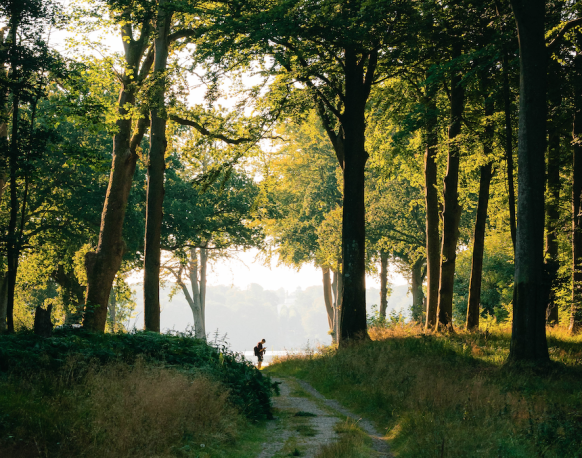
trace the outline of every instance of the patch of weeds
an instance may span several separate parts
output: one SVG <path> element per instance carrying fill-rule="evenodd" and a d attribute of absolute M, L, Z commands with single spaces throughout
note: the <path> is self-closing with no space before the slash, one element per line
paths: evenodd
<path fill-rule="evenodd" d="M 308 437 L 313 437 L 317 435 L 318 431 L 310 425 L 308 424 L 299 424 L 301 425 L 297 425 L 295 429 L 300 435 Z"/>
<path fill-rule="evenodd" d="M 299 417 L 316 417 L 317 415 L 313 413 L 304 411 L 299 411 L 295 413 L 294 416 Z"/>
<path fill-rule="evenodd" d="M 273 456 L 273 458 L 282 458 L 292 456 L 301 456 L 302 454 L 301 449 L 298 444 L 296 437 L 290 437 L 285 443 L 280 451 Z"/>
<path fill-rule="evenodd" d="M 334 430 L 340 435 L 340 439 L 336 442 L 322 446 L 315 458 L 334 458 L 338 457 L 347 458 L 366 458 L 373 456 L 374 452 L 371 447 L 371 440 L 358 426 L 353 420 L 348 418 L 343 422 L 339 422 L 334 426 Z"/>

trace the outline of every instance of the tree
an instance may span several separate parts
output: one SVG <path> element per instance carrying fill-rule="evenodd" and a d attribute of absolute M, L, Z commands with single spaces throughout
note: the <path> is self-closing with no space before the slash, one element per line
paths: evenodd
<path fill-rule="evenodd" d="M 529 361 L 542 363 L 549 360 L 545 329 L 545 306 L 542 288 L 543 282 L 544 191 L 544 157 L 546 141 L 546 93 L 547 53 L 545 39 L 545 0 L 510 0 L 516 20 L 519 40 L 520 62 L 520 88 L 518 154 L 518 198 L 513 315 L 511 348 L 508 361 L 513 362 Z"/>
<path fill-rule="evenodd" d="M 133 3 L 123 4 L 112 3 L 110 11 L 114 21 L 119 27 L 124 48 L 124 66 L 119 76 L 120 84 L 117 112 L 116 130 L 113 139 L 113 153 L 109 183 L 103 206 L 98 244 L 95 251 L 88 252 L 86 256 L 87 282 L 86 307 L 83 323 L 84 328 L 94 331 L 103 332 L 106 324 L 108 305 L 112 284 L 121 264 L 126 245 L 123 236 L 123 227 L 127 205 L 138 158 L 138 151 L 148 126 L 148 119 L 136 109 L 136 98 L 150 72 L 154 56 L 150 41 L 153 33 L 152 14 L 149 9 L 132 8 Z M 139 32 L 139 37 L 134 36 Z"/>
<path fill-rule="evenodd" d="M 275 75 L 278 91 L 299 93 L 292 99 L 317 110 L 343 171 L 344 189 L 343 220 L 342 224 L 343 294 L 341 313 L 340 344 L 349 340 L 367 338 L 365 300 L 365 239 L 364 172 L 367 156 L 365 149 L 365 118 L 366 104 L 374 83 L 385 76 L 392 68 L 394 56 L 400 45 L 410 10 L 409 3 L 389 0 L 371 3 L 360 1 L 348 3 L 330 2 L 322 4 L 311 0 L 286 0 L 272 2 L 266 5 L 262 2 L 240 5 L 240 9 L 225 7 L 216 12 L 215 28 L 203 33 L 198 45 L 203 56 L 213 55 L 215 62 L 227 66 L 235 62 L 265 62 L 266 70 Z M 273 59 L 264 61 L 264 54 Z"/>

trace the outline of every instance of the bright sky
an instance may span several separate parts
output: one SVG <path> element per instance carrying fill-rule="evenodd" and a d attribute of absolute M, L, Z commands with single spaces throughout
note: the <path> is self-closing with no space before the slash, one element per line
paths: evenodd
<path fill-rule="evenodd" d="M 272 262 L 272 267 L 264 266 L 262 261 L 255 259 L 259 250 L 250 250 L 238 255 L 239 259 L 223 260 L 214 264 L 210 270 L 207 281 L 211 285 L 229 285 L 245 288 L 252 283 L 257 283 L 265 289 L 274 290 L 282 288 L 288 291 L 295 291 L 298 287 L 304 289 L 310 286 L 319 286 L 322 282 L 322 272 L 311 264 L 303 266 L 299 271 L 283 265 L 277 266 L 276 261 Z M 394 272 L 390 272 L 389 282 L 394 285 L 402 285 L 407 284 L 406 279 L 401 275 Z M 366 276 L 366 286 L 380 289 L 380 282 L 378 277 Z"/>

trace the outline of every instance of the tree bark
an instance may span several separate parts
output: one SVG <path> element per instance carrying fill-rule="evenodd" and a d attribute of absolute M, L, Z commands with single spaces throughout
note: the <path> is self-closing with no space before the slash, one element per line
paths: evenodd
<path fill-rule="evenodd" d="M 412 302 L 412 317 L 414 321 L 421 322 L 423 309 L 424 297 L 423 289 L 424 271 L 424 258 L 420 258 L 412 265 L 411 272 L 411 289 L 413 301 Z"/>
<path fill-rule="evenodd" d="M 545 0 L 510 0 L 516 18 L 519 42 L 520 60 L 520 95 L 518 149 L 518 201 L 512 336 L 508 362 L 515 363 L 525 361 L 544 363 L 549 361 L 545 329 L 546 323 L 543 285 L 544 199 L 544 179 L 545 165 L 544 157 L 546 141 L 546 89 L 547 59 L 545 41 Z"/>
<path fill-rule="evenodd" d="M 580 205 L 582 194 L 582 52 L 577 52 L 574 61 L 574 73 L 573 77 L 574 97 L 573 142 L 573 165 L 572 188 L 572 295 L 569 329 L 570 333 L 578 333 L 582 328 L 582 210 Z M 582 45 L 582 33 L 578 32 L 576 36 L 578 46 Z"/>
<path fill-rule="evenodd" d="M 155 54 L 154 61 L 154 94 L 150 111 L 151 125 L 150 149 L 148 165 L 146 217 L 144 260 L 144 308 L 145 330 L 159 332 L 160 328 L 159 279 L 160 273 L 161 237 L 161 227 L 163 216 L 165 153 L 167 144 L 166 135 L 166 121 L 165 102 L 166 74 L 169 45 L 168 37 L 172 14 L 167 8 L 169 2 L 165 0 L 160 0 L 159 4 L 154 45 Z"/>
<path fill-rule="evenodd" d="M 338 343 L 339 329 L 340 324 L 339 323 L 343 287 L 341 271 L 341 261 L 339 261 L 336 270 L 333 270 L 332 290 L 334 298 L 333 299 L 333 342 L 337 344 Z"/>
<path fill-rule="evenodd" d="M 114 334 L 116 331 L 116 309 L 117 305 L 115 288 L 113 286 L 110 293 L 109 308 L 109 317 L 111 328 L 111 330 Z"/>
<path fill-rule="evenodd" d="M 380 305 L 379 314 L 381 319 L 385 319 L 386 317 L 388 293 L 387 270 L 388 266 L 388 255 L 385 251 L 381 251 L 380 256 L 381 261 L 380 280 Z"/>
<path fill-rule="evenodd" d="M 560 177 L 560 125 L 559 112 L 562 101 L 560 67 L 556 62 L 551 61 L 549 71 L 550 79 L 548 99 L 550 107 L 550 117 L 548 128 L 548 153 L 547 176 L 547 190 L 549 198 L 546 202 L 546 231 L 545 264 L 547 294 L 546 292 L 547 306 L 546 314 L 548 323 L 554 325 L 558 323 L 558 307 L 555 301 L 555 295 L 552 288 L 557 276 L 559 266 L 558 253 L 558 240 L 557 235 L 560 213 L 559 207 L 561 186 Z"/>
<path fill-rule="evenodd" d="M 13 316 L 15 291 L 19 257 L 20 253 L 19 242 L 16 231 L 18 215 L 19 205 L 17 190 L 18 152 L 18 133 L 19 111 L 19 100 L 18 95 L 14 94 L 13 101 L 12 126 L 10 152 L 9 176 L 10 184 L 10 213 L 7 236 L 7 263 L 8 267 L 7 278 L 7 304 L 6 308 L 7 318 L 7 330 L 10 334 L 14 332 L 14 320 Z"/>
<path fill-rule="evenodd" d="M 110 177 L 103 208 L 98 244 L 95 252 L 87 252 L 85 259 L 87 274 L 86 307 L 82 326 L 90 331 L 103 332 L 106 324 L 109 296 L 115 276 L 120 268 L 125 248 L 125 243 L 122 236 L 124 218 L 137 160 L 136 150 L 140 145 L 148 125 L 148 120 L 144 118 L 138 120 L 136 131 L 132 137 L 132 121 L 131 114 L 139 84 L 150 71 L 152 60 L 149 53 L 144 60 L 140 70 L 139 65 L 148 46 L 149 34 L 149 23 L 144 24 L 139 40 L 133 40 L 130 22 L 122 27 L 122 39 L 124 44 L 126 64 L 129 70 L 124 74 L 118 101 L 118 110 L 119 118 L 116 122 L 117 131 L 113 141 L 113 153 Z"/>
<path fill-rule="evenodd" d="M 365 273 L 365 211 L 364 192 L 365 184 L 364 171 L 368 155 L 365 150 L 365 110 L 378 52 L 369 54 L 368 70 L 365 74 L 354 50 L 347 47 L 345 61 L 345 109 L 341 121 L 344 133 L 343 151 L 344 193 L 342 227 L 343 290 L 340 324 L 339 345 L 344 344 L 351 340 L 369 339 L 367 331 Z"/>
<path fill-rule="evenodd" d="M 424 164 L 425 186 L 426 224 L 427 282 L 427 301 L 425 329 L 433 329 L 436 323 L 440 277 L 440 252 L 439 215 L 439 201 L 437 187 L 437 165 L 436 160 L 438 140 L 436 112 L 436 103 L 432 98 L 428 104 L 428 116 L 425 137 L 425 153 Z"/>
<path fill-rule="evenodd" d="M 491 177 L 492 179 L 492 164 L 491 162 L 481 167 L 480 174 L 480 185 L 473 243 L 473 251 L 469 289 L 469 294 L 466 326 L 468 330 L 475 330 L 479 328 L 480 308 L 480 299 L 482 280 L 484 252 L 486 226 Z"/>
<path fill-rule="evenodd" d="M 333 332 L 334 326 L 334 311 L 332 295 L 332 288 L 330 274 L 330 269 L 326 267 L 322 268 L 323 278 L 323 285 L 324 301 L 326 309 L 328 320 L 329 329 Z"/>
<path fill-rule="evenodd" d="M 451 107 L 449 133 L 448 131 L 449 145 L 447 171 L 444 182 L 443 232 L 440 265 L 440 279 L 437 316 L 438 322 L 436 327 L 452 331 L 453 327 L 452 320 L 453 291 L 457 244 L 459 232 L 458 228 L 461 210 L 458 200 L 458 185 L 460 156 L 460 149 L 455 140 L 461 131 L 463 109 L 464 105 L 464 88 L 460 85 L 461 79 L 458 71 L 453 71 L 451 78 Z M 453 47 L 453 59 L 461 55 L 461 47 L 456 43 Z"/>
<path fill-rule="evenodd" d="M 200 248 L 200 265 L 198 261 L 198 255 L 195 248 L 191 248 L 189 253 L 188 270 L 188 274 L 190 279 L 192 294 L 182 280 L 182 269 L 175 276 L 178 284 L 181 288 L 190 307 L 193 314 L 195 333 L 195 338 L 206 340 L 205 321 L 205 307 L 206 285 L 207 257 L 206 248 Z"/>
<path fill-rule="evenodd" d="M 509 80 L 509 65 L 507 51 L 503 57 L 503 95 L 504 107 L 505 129 L 505 155 L 507 170 L 508 202 L 510 221 L 510 231 L 513 247 L 515 253 L 516 239 L 516 211 L 515 200 L 514 177 L 513 144 L 513 133 L 511 115 L 511 96 Z"/>
<path fill-rule="evenodd" d="M 6 333 L 7 327 L 6 319 L 7 317 L 7 301 L 8 297 L 7 292 L 8 282 L 8 278 L 7 271 L 0 276 L 0 334 Z"/>
<path fill-rule="evenodd" d="M 479 190 L 477 212 L 474 231 L 473 246 L 473 251 L 469 289 L 466 325 L 467 330 L 474 330 L 479 328 L 480 308 L 480 300 L 482 280 L 486 224 L 488 212 L 488 206 L 490 190 L 490 184 L 493 174 L 493 164 L 490 162 L 480 168 L 480 186 Z M 482 76 L 482 89 L 485 93 L 484 102 L 484 113 L 487 118 L 486 125 L 484 131 L 483 154 L 485 157 L 490 158 L 493 150 L 494 130 L 494 125 L 490 118 L 494 112 L 494 108 L 493 101 L 488 93 L 489 87 L 489 82 Z"/>

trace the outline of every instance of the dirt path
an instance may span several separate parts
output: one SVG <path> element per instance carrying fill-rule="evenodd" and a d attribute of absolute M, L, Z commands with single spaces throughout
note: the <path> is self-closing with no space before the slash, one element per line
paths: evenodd
<path fill-rule="evenodd" d="M 273 403 L 277 420 L 269 423 L 266 434 L 267 439 L 263 445 L 263 449 L 257 458 L 280 458 L 288 456 L 299 456 L 307 458 L 314 458 L 322 445 L 338 440 L 338 436 L 333 427 L 343 418 L 348 417 L 354 419 L 358 424 L 373 440 L 373 448 L 377 452 L 376 457 L 391 458 L 388 445 L 381 437 L 370 422 L 364 420 L 347 410 L 336 401 L 327 399 L 306 382 L 290 377 L 285 379 L 277 378 L 272 379 L 280 383 L 281 395 L 273 397 Z"/>

